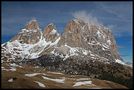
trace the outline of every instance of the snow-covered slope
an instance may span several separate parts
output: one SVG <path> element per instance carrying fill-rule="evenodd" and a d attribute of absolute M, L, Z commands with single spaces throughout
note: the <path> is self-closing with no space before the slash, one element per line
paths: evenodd
<path fill-rule="evenodd" d="M 19 57 L 18 60 L 20 61 L 26 59 L 32 59 L 40 57 L 39 55 L 42 51 L 43 53 L 43 51 L 47 46 L 51 47 L 52 46 L 57 45 L 57 44 L 60 39 L 60 37 L 54 42 L 49 41 L 47 42 L 44 37 L 41 37 L 39 41 L 40 42 L 38 42 L 34 44 L 32 44 L 20 43 L 19 40 L 15 40 L 11 42 L 10 41 L 6 43 L 5 42 L 2 46 L 6 45 L 5 46 L 5 47 L 2 48 L 2 53 L 4 54 L 3 57 L 7 57 L 8 54 L 11 54 L 11 58 L 9 59 L 16 60 L 17 57 Z"/>

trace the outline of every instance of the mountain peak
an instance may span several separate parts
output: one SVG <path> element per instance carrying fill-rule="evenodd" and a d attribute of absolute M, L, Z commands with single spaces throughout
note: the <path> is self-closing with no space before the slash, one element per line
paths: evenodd
<path fill-rule="evenodd" d="M 75 18 L 71 20 L 77 23 L 83 22 L 84 24 L 85 21 L 79 18 Z"/>
<path fill-rule="evenodd" d="M 47 41 L 51 41 L 49 40 L 53 41 L 56 37 L 60 36 L 59 35 L 57 31 L 56 27 L 53 23 L 49 23 L 51 24 L 48 24 L 46 28 L 45 28 L 43 32 L 43 36 L 45 37 Z"/>
<path fill-rule="evenodd" d="M 53 23 L 49 23 L 48 26 L 52 26 L 55 27 L 55 24 Z"/>
<path fill-rule="evenodd" d="M 30 44 L 34 44 L 38 42 L 39 41 L 41 37 L 41 33 L 40 30 L 39 25 L 36 19 L 33 19 L 29 21 L 25 27 L 25 28 L 22 29 L 21 32 L 20 32 L 15 36 L 11 39 L 11 41 L 18 40 L 22 43 Z"/>
<path fill-rule="evenodd" d="M 57 32 L 56 29 L 55 25 L 52 23 L 48 24 L 48 25 L 44 30 L 43 35 L 45 36 L 49 34 L 55 34 Z"/>
<path fill-rule="evenodd" d="M 39 30 L 39 25 L 36 19 L 33 19 L 29 21 L 25 27 L 27 30 Z"/>

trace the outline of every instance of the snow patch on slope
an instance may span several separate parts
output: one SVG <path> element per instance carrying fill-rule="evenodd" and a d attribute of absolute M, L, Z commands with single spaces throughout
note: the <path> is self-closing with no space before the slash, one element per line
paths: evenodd
<path fill-rule="evenodd" d="M 32 30 L 22 29 L 20 33 L 19 31 L 19 34 L 22 33 L 34 32 L 38 32 L 37 31 L 36 29 Z"/>
<path fill-rule="evenodd" d="M 36 83 L 41 87 L 47 87 L 42 83 L 37 81 L 33 81 Z"/>
<path fill-rule="evenodd" d="M 111 41 L 109 40 L 107 40 L 107 42 L 110 46 L 111 45 Z"/>
<path fill-rule="evenodd" d="M 130 65 L 121 60 L 117 59 L 115 59 L 115 62 L 126 66 L 132 67 L 134 65 Z"/>
<path fill-rule="evenodd" d="M 64 45 L 70 49 L 69 51 L 69 55 L 73 56 L 74 55 L 79 55 L 75 52 L 78 52 L 78 49 L 76 48 L 71 47 L 66 44 Z"/>
<path fill-rule="evenodd" d="M 88 80 L 90 80 L 90 78 L 80 78 L 75 81 L 77 81 Z"/>
<path fill-rule="evenodd" d="M 118 63 L 123 65 L 127 65 L 128 66 L 126 63 L 118 59 L 115 59 L 116 63 Z"/>
<path fill-rule="evenodd" d="M 7 81 L 9 82 L 13 82 L 13 78 L 12 78 Z"/>
<path fill-rule="evenodd" d="M 59 43 L 60 37 L 54 42 L 49 44 L 52 45 L 50 46 L 57 45 L 58 41 Z"/>
<path fill-rule="evenodd" d="M 58 32 L 54 29 L 49 33 L 52 34 L 56 34 Z"/>
<path fill-rule="evenodd" d="M 45 79 L 49 80 L 59 83 L 64 83 L 65 79 L 66 78 L 58 79 L 54 79 L 43 76 L 42 75 L 43 79 Z"/>
<path fill-rule="evenodd" d="M 18 67 L 22 68 L 22 66 L 18 65 L 15 63 L 10 63 L 10 66 L 13 67 Z"/>
<path fill-rule="evenodd" d="M 81 54 L 81 55 L 88 55 L 91 51 L 88 50 L 85 50 L 84 48 L 80 48 L 80 47 L 72 47 L 66 44 L 63 47 L 65 48 L 66 47 L 66 51 L 65 52 L 61 50 L 61 47 L 59 47 L 59 49 L 58 49 L 58 47 L 56 48 L 56 50 L 55 49 L 53 51 L 50 52 L 56 56 L 60 56 L 61 58 L 63 58 L 63 61 L 72 56 L 77 56 Z M 63 48 L 62 48 L 64 50 Z M 59 51 L 58 51 L 59 50 Z"/>
<path fill-rule="evenodd" d="M 92 81 L 83 81 L 79 82 L 77 82 L 72 86 L 76 87 L 75 86 L 87 85 L 92 84 Z"/>
<path fill-rule="evenodd" d="M 83 54 L 86 55 L 88 54 L 88 51 L 87 50 L 83 50 Z"/>
<path fill-rule="evenodd" d="M 26 74 L 24 75 L 28 77 L 32 77 L 42 74 L 40 73 L 34 73 L 32 74 Z"/>
<path fill-rule="evenodd" d="M 9 71 L 14 71 L 12 72 L 16 71 L 16 68 L 11 67 L 10 69 L 2 68 L 2 70 Z"/>
<path fill-rule="evenodd" d="M 54 74 L 58 74 L 63 75 L 63 73 L 57 72 L 49 72 L 49 71 L 46 73 Z"/>
<path fill-rule="evenodd" d="M 99 30 L 98 30 L 96 34 L 99 36 L 97 37 L 101 37 L 101 34 Z"/>

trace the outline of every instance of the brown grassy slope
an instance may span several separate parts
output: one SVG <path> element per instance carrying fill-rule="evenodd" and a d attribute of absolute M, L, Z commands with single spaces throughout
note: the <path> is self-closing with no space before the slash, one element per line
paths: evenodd
<path fill-rule="evenodd" d="M 16 67 L 16 71 L 8 71 L 2 70 L 2 88 L 43 88 L 41 87 L 36 83 L 33 81 L 38 81 L 42 83 L 47 87 L 45 88 L 91 88 L 89 89 L 96 88 L 126 88 L 126 87 L 116 83 L 104 80 L 94 79 L 90 79 L 88 76 L 78 75 L 69 75 L 55 72 L 51 72 L 44 69 L 46 68 L 39 67 L 41 68 L 36 68 L 33 66 L 27 65 L 25 65 L 21 67 Z M 81 78 L 89 78 L 92 82 L 93 83 L 88 85 L 84 85 L 73 87 L 73 85 L 77 82 L 79 82 L 76 80 Z M 60 79 L 65 78 L 65 79 L 64 83 L 58 83 L 54 81 L 41 78 L 43 77 L 41 76 L 43 76 L 54 79 Z M 30 74 L 32 73 L 42 73 L 40 74 L 32 77 L 28 77 L 24 75 L 26 74 Z M 2 67 L 9 68 L 11 67 L 7 65 L 5 65 L 3 64 Z M 14 82 L 8 82 L 9 78 L 10 80 L 12 77 L 13 81 Z"/>

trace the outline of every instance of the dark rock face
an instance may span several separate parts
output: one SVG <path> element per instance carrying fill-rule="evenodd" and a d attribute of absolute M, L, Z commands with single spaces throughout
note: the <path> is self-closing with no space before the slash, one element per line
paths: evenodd
<path fill-rule="evenodd" d="M 41 66 L 53 66 L 54 65 L 55 66 L 62 62 L 62 58 L 58 57 L 60 56 L 50 55 L 44 55 L 39 58 L 35 60 L 38 61 L 39 60 Z"/>

